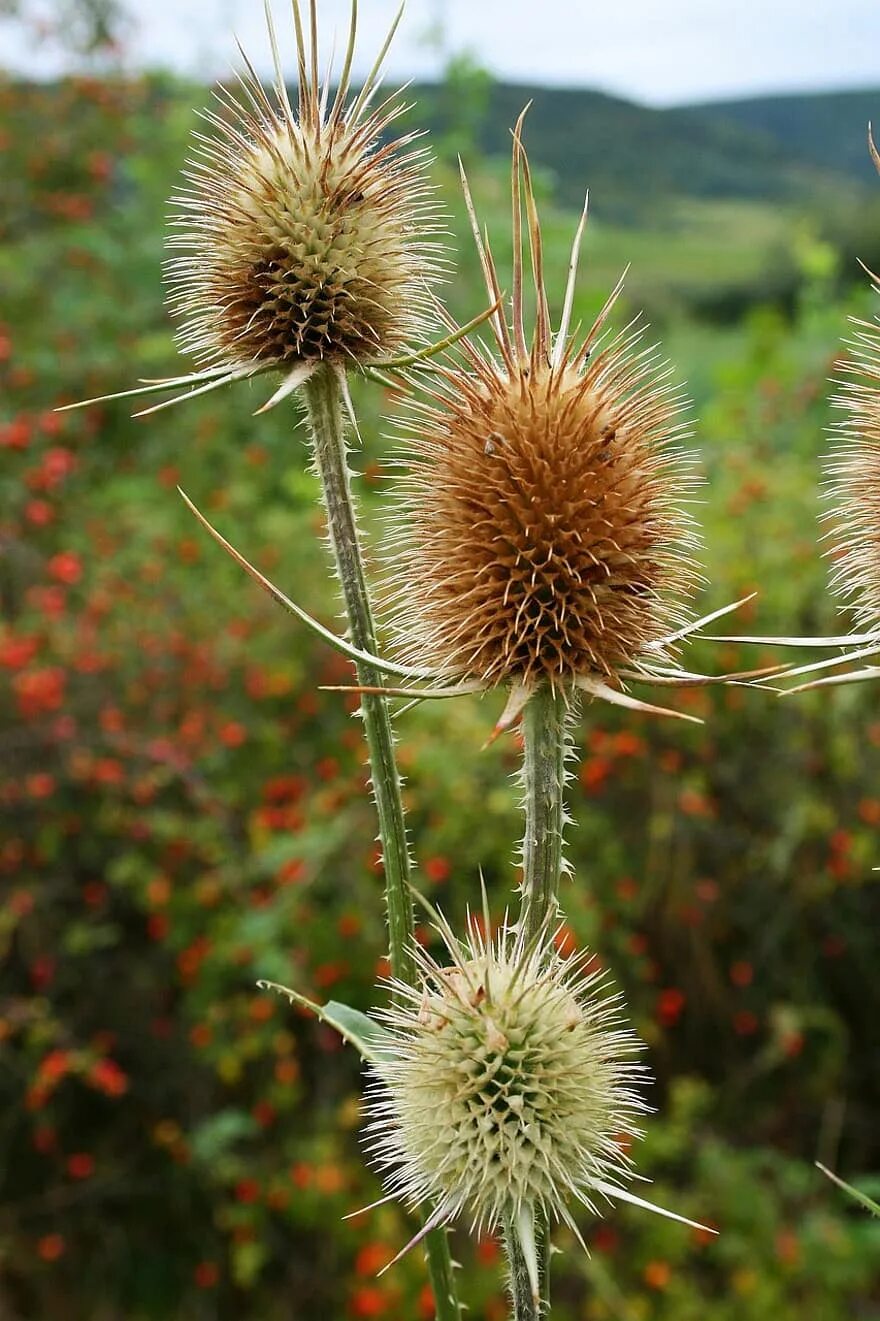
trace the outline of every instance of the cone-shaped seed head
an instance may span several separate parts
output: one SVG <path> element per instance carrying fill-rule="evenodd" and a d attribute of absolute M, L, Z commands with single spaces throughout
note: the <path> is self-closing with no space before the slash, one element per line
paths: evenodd
<path fill-rule="evenodd" d="M 381 136 L 403 108 L 398 101 L 368 110 L 369 82 L 361 96 L 346 107 L 347 71 L 331 108 L 316 82 L 317 42 L 313 12 L 311 73 L 306 72 L 306 52 L 301 44 L 299 109 L 291 109 L 279 73 L 272 102 L 253 73 L 241 82 L 239 101 L 221 89 L 222 114 L 205 113 L 215 133 L 199 139 L 186 176 L 190 185 L 173 199 L 175 232 L 169 246 L 183 251 L 167 263 L 171 310 L 180 317 L 180 347 L 207 364 L 292 366 L 323 361 L 350 366 L 399 350 L 420 334 L 426 318 L 426 283 L 437 274 L 436 246 L 429 241 L 437 221 L 424 173 L 424 153 L 405 149 L 411 139 L 382 144 Z"/>
<path fill-rule="evenodd" d="M 585 674 L 610 675 L 681 622 L 680 603 L 695 584 L 693 523 L 685 508 L 694 480 L 690 459 L 676 447 L 686 428 L 684 402 L 651 348 L 640 348 L 640 331 L 631 329 L 603 347 L 598 339 L 608 306 L 578 350 L 563 331 L 553 346 L 541 276 L 540 233 L 530 204 L 539 320 L 530 349 L 522 339 L 521 268 L 514 272 L 513 331 L 496 318 L 497 355 L 468 346 L 464 365 L 448 367 L 430 395 L 413 403 L 403 424 L 407 468 L 399 480 L 395 551 L 390 564 L 389 609 L 406 661 L 490 684 L 560 682 Z M 496 293 L 491 255 L 484 253 L 491 297 Z"/>
<path fill-rule="evenodd" d="M 527 1206 L 571 1223 L 567 1205 L 574 1201 L 595 1208 L 590 1192 L 596 1181 L 626 1177 L 630 1165 L 620 1146 L 622 1137 L 639 1133 L 633 1119 L 645 1106 L 632 1088 L 643 1070 L 630 1059 L 640 1045 L 632 1033 L 622 1028 L 618 998 L 604 995 L 595 976 L 584 976 L 581 961 L 563 963 L 547 944 L 530 952 L 506 929 L 492 945 L 473 932 L 465 944 L 454 943 L 454 965 L 441 968 L 420 951 L 420 986 L 397 988 L 397 1004 L 385 1016 L 394 1038 L 393 1054 L 373 1068 L 368 1093 L 368 1137 L 378 1166 L 388 1172 L 387 1187 L 411 1206 L 428 1202 L 443 1221 L 467 1212 L 476 1224 L 490 1228 Z"/>
<path fill-rule="evenodd" d="M 860 625 L 870 627 L 880 624 L 880 332 L 866 326 L 858 334 L 861 354 L 848 365 L 863 380 L 846 382 L 833 402 L 847 412 L 849 419 L 836 430 L 841 442 L 827 465 L 829 479 L 828 496 L 832 506 L 829 516 L 833 523 L 831 553 L 836 561 L 831 585 L 854 609 Z"/>
<path fill-rule="evenodd" d="M 483 381 L 462 374 L 444 408 L 424 417 L 411 447 L 412 475 L 403 480 L 403 511 L 397 523 L 399 551 L 393 563 L 400 638 L 408 661 L 488 682 L 562 680 L 587 672 L 609 674 L 637 657 L 646 644 L 664 635 L 677 620 L 674 603 L 694 578 L 688 550 L 689 524 L 679 505 L 689 474 L 679 454 L 662 443 L 676 410 L 674 404 L 651 386 L 631 394 L 619 392 L 620 378 L 634 370 L 623 348 L 598 356 L 585 375 L 538 366 L 534 373 L 509 377 L 500 371 Z"/>
<path fill-rule="evenodd" d="M 847 415 L 835 428 L 840 444 L 827 463 L 829 509 L 831 553 L 836 563 L 831 586 L 854 608 L 859 625 L 872 628 L 880 623 L 880 331 L 876 317 L 873 322 L 854 320 L 856 330 L 849 343 L 853 351 L 842 367 L 846 377 L 832 403 Z M 870 135 L 869 144 L 875 165 L 880 173 L 880 156 Z M 874 291 L 880 293 L 880 278 L 871 275 Z"/>

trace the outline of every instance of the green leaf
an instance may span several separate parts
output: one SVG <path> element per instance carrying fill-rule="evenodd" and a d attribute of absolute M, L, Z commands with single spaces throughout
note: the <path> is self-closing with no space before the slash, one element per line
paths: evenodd
<path fill-rule="evenodd" d="M 246 1112 L 231 1108 L 220 1111 L 202 1122 L 190 1135 L 190 1143 L 193 1156 L 197 1162 L 213 1166 L 239 1143 L 253 1136 L 258 1128 L 256 1121 Z"/>
<path fill-rule="evenodd" d="M 393 1048 L 390 1035 L 382 1026 L 360 1011 L 342 1003 L 333 1001 L 321 1006 L 287 987 L 271 981 L 261 980 L 257 984 L 260 989 L 273 991 L 287 996 L 291 1003 L 299 1004 L 339 1032 L 342 1037 L 356 1048 L 364 1059 L 374 1063 L 391 1053 Z"/>
<path fill-rule="evenodd" d="M 817 1168 L 854 1200 L 875 1216 L 880 1217 L 880 1205 L 865 1194 L 843 1180 L 819 1162 L 816 1163 Z"/>

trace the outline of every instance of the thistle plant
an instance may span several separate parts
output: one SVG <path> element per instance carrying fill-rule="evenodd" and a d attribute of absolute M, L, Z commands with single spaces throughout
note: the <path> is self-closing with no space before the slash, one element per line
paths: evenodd
<path fill-rule="evenodd" d="M 514 255 L 512 330 L 498 313 L 492 320 L 496 354 L 465 343 L 464 364 L 441 373 L 432 392 L 413 401 L 407 426 L 396 522 L 397 551 L 391 561 L 390 613 L 403 661 L 431 669 L 441 681 L 484 689 L 504 685 L 524 701 L 541 687 L 613 698 L 620 672 L 629 673 L 648 652 L 664 658 L 698 579 L 693 557 L 697 537 L 688 504 L 696 480 L 693 457 L 680 446 L 689 430 L 686 399 L 638 324 L 605 343 L 599 335 L 620 290 L 619 286 L 580 343 L 567 333 L 577 265 L 576 250 L 562 324 L 553 337 L 543 273 L 542 241 L 526 155 L 516 129 L 513 159 Z M 531 343 L 524 338 L 520 175 L 524 182 L 537 309 Z M 481 242 L 481 255 L 491 273 L 491 254 Z M 489 299 L 499 296 L 494 276 L 490 275 Z"/>
<path fill-rule="evenodd" d="M 867 630 L 880 628 L 880 504 L 878 500 L 878 479 L 880 475 L 880 327 L 875 323 L 859 322 L 853 341 L 857 351 L 843 365 L 844 378 L 834 402 L 846 415 L 837 428 L 838 447 L 827 463 L 829 537 L 833 559 L 832 586 L 844 603 L 853 609 L 857 625 Z M 880 293 L 880 282 L 873 280 L 874 290 Z"/>
<path fill-rule="evenodd" d="M 401 8 L 372 68 L 357 95 L 350 88 L 358 25 L 358 2 L 353 0 L 344 64 L 332 100 L 329 77 L 321 84 L 316 0 L 309 0 L 308 40 L 298 0 L 292 2 L 300 90 L 296 110 L 289 99 L 271 9 L 265 6 L 275 72 L 272 100 L 243 51 L 247 74 L 237 76 L 239 98 L 221 86 L 215 94 L 222 112 L 202 112 L 214 134 L 197 133 L 185 187 L 173 198 L 171 257 L 166 266 L 170 310 L 179 319 L 179 346 L 207 366 L 189 375 L 148 382 L 103 400 L 159 393 L 172 395 L 137 416 L 156 412 L 241 379 L 282 371 L 284 377 L 259 414 L 301 390 L 312 440 L 313 463 L 321 483 L 330 541 L 362 683 L 382 680 L 368 664 L 376 645 L 348 465 L 347 420 L 354 421 L 346 373 L 417 365 L 436 351 L 432 346 L 395 359 L 394 352 L 424 336 L 429 327 L 430 287 L 442 270 L 435 203 L 426 170 L 426 152 L 413 149 L 413 133 L 388 142 L 384 136 L 407 107 L 394 95 L 375 106 L 383 63 L 402 16 Z M 401 974 L 409 967 L 412 924 L 408 885 L 410 864 L 387 706 L 365 695 L 363 709 L 386 871 L 392 966 Z"/>
<path fill-rule="evenodd" d="M 877 487 L 880 474 L 880 324 L 876 318 L 869 322 L 854 318 L 855 332 L 849 344 L 851 351 L 841 366 L 844 377 L 833 403 L 845 414 L 835 429 L 839 445 L 827 465 L 831 552 L 835 565 L 831 583 L 845 602 L 854 607 L 857 623 L 866 628 L 880 629 L 880 507 L 877 502 Z M 875 166 L 880 173 L 880 154 L 869 129 L 868 144 Z M 874 293 L 880 293 L 880 278 L 868 271 Z"/>
<path fill-rule="evenodd" d="M 386 1030 L 380 1054 L 371 1066 L 367 1090 L 366 1142 L 391 1194 L 412 1208 L 430 1207 L 429 1227 L 468 1216 L 474 1232 L 503 1231 L 509 1257 L 511 1291 L 516 1317 L 536 1315 L 542 1297 L 541 1260 L 536 1224 L 563 1222 L 585 1247 L 571 1207 L 600 1214 L 599 1204 L 619 1198 L 659 1211 L 625 1189 L 634 1169 L 623 1144 L 640 1136 L 637 1119 L 647 1108 L 638 1088 L 647 1072 L 635 1059 L 643 1046 L 624 1023 L 619 996 L 610 992 L 604 973 L 586 971 L 588 953 L 562 960 L 546 928 L 531 940 L 505 922 L 494 939 L 473 922 L 463 941 L 436 915 L 450 963 L 443 966 L 422 948 L 417 955 L 418 984 L 413 987 L 390 981 L 391 1006 L 377 1015 Z"/>
<path fill-rule="evenodd" d="M 388 140 L 403 107 L 398 97 L 377 100 L 381 66 L 400 14 L 361 90 L 350 89 L 358 21 L 356 0 L 338 86 L 321 80 L 316 0 L 309 0 L 307 28 L 293 0 L 299 88 L 296 109 L 289 99 L 270 10 L 266 10 L 276 78 L 271 97 L 248 62 L 236 95 L 222 88 L 175 202 L 167 275 L 180 346 L 197 360 L 191 375 L 147 382 L 116 397 L 163 394 L 147 414 L 265 372 L 282 376 L 260 413 L 299 393 L 305 409 L 337 579 L 346 608 L 348 638 L 336 637 L 264 577 L 187 502 L 205 528 L 276 601 L 355 663 L 384 863 L 390 955 L 389 1005 L 372 1019 L 344 1005 L 303 1002 L 355 1044 L 371 1067 L 367 1104 L 369 1142 L 391 1193 L 425 1217 L 411 1244 L 425 1240 L 438 1319 L 461 1318 L 445 1227 L 460 1215 L 505 1235 L 515 1321 L 534 1321 L 545 1310 L 549 1228 L 560 1221 L 580 1237 L 574 1213 L 620 1199 L 680 1220 L 627 1189 L 634 1172 L 620 1140 L 638 1136 L 638 1041 L 624 1026 L 620 1002 L 580 959 L 562 962 L 552 939 L 559 910 L 568 732 L 578 701 L 598 699 L 641 712 L 694 719 L 631 695 L 629 684 L 685 687 L 749 676 L 693 674 L 676 663 L 677 644 L 735 606 L 692 621 L 688 611 L 698 583 L 687 401 L 637 322 L 613 336 L 605 329 L 622 286 L 618 285 L 583 338 L 571 326 L 586 208 L 576 231 L 559 327 L 552 331 L 539 219 L 519 122 L 514 132 L 512 187 L 514 261 L 509 312 L 488 240 L 482 238 L 465 178 L 465 195 L 488 292 L 488 310 L 463 327 L 450 320 L 430 289 L 443 270 L 425 157 L 409 136 Z M 414 939 L 412 874 L 389 707 L 391 699 L 449 697 L 501 688 L 508 695 L 494 737 L 523 718 L 522 910 L 493 937 L 487 903 L 482 936 L 472 926 L 461 940 L 439 914 L 433 915 L 451 962 L 438 964 Z M 380 655 L 349 470 L 349 427 L 357 432 L 347 378 L 352 371 L 385 381 L 390 371 L 410 401 L 403 419 L 404 470 L 397 487 L 384 596 L 397 654 Z M 536 310 L 533 332 L 525 337 L 527 241 Z M 425 343 L 433 314 L 447 333 L 437 344 Z M 492 350 L 470 337 L 486 321 L 492 330 Z"/>
<path fill-rule="evenodd" d="M 522 716 L 524 743 L 523 929 L 532 937 L 555 912 L 563 863 L 564 791 L 568 724 L 578 699 L 585 696 L 655 715 L 695 718 L 634 697 L 626 685 L 691 686 L 746 677 L 696 675 L 674 664 L 675 645 L 709 620 L 686 621 L 686 606 L 700 580 L 693 555 L 699 542 L 690 507 L 697 478 L 692 457 L 682 447 L 690 428 L 686 397 L 637 321 L 610 339 L 604 328 L 623 285 L 620 281 L 582 340 L 570 332 L 586 206 L 574 239 L 560 325 L 553 334 L 545 282 L 542 237 L 529 164 L 521 139 L 522 116 L 513 134 L 512 183 L 513 269 L 510 324 L 505 318 L 499 278 L 489 242 L 481 234 L 465 176 L 462 181 L 490 303 L 493 351 L 456 336 L 458 354 L 414 389 L 400 426 L 403 433 L 386 588 L 386 609 L 403 665 L 430 675 L 434 686 L 388 690 L 411 698 L 450 697 L 502 687 L 508 696 L 495 737 Z M 534 290 L 535 324 L 529 340 L 525 330 L 524 214 Z"/>
<path fill-rule="evenodd" d="M 848 661 L 871 658 L 880 653 L 880 504 L 877 493 L 880 476 L 880 327 L 876 318 L 871 321 L 855 319 L 848 355 L 842 364 L 839 391 L 831 401 L 845 415 L 834 429 L 837 444 L 826 462 L 828 540 L 834 565 L 830 583 L 842 602 L 853 609 L 857 626 L 867 631 L 864 636 L 845 639 L 848 645 L 857 647 L 841 659 Z M 870 665 L 857 670 L 830 675 L 802 686 L 811 687 L 873 680 L 880 677 L 880 666 Z M 880 172 L 880 156 L 869 133 L 869 145 L 874 162 Z M 880 278 L 869 272 L 874 293 L 880 293 Z"/>
<path fill-rule="evenodd" d="M 204 526 L 278 602 L 357 664 L 364 707 L 400 696 L 420 700 L 504 687 L 509 695 L 495 737 L 522 715 L 524 806 L 522 910 L 495 942 L 458 941 L 443 919 L 435 915 L 453 964 L 441 969 L 410 938 L 390 982 L 392 1008 L 372 1019 L 337 1004 L 321 1007 L 279 987 L 339 1029 L 372 1064 L 370 1139 L 393 1192 L 427 1217 L 409 1247 L 466 1211 L 475 1224 L 503 1227 L 516 1321 L 535 1318 L 545 1310 L 549 1220 L 574 1225 L 571 1202 L 597 1209 L 597 1198 L 619 1198 L 679 1219 L 624 1188 L 628 1163 L 612 1145 L 643 1105 L 633 1089 L 637 1069 L 625 1058 L 636 1043 L 619 1025 L 617 1003 L 594 999 L 597 987 L 560 964 L 548 935 L 555 925 L 563 864 L 564 791 L 569 722 L 580 694 L 660 715 L 680 715 L 630 695 L 625 683 L 689 686 L 744 677 L 691 674 L 673 662 L 676 644 L 734 606 L 685 623 L 685 602 L 696 586 L 695 533 L 687 502 L 694 480 L 691 462 L 681 450 L 683 400 L 651 348 L 640 349 L 635 326 L 607 344 L 600 338 L 619 289 L 614 292 L 581 346 L 568 337 L 584 216 L 575 240 L 560 332 L 551 337 L 536 205 L 517 125 L 513 166 L 515 261 L 510 327 L 490 248 L 478 237 L 499 357 L 491 357 L 448 317 L 445 345 L 461 355 L 401 381 L 411 396 L 404 427 L 410 444 L 395 506 L 390 570 L 408 584 L 408 602 L 385 593 L 400 655 L 387 659 L 353 630 L 350 642 L 334 637 L 254 568 L 197 513 Z M 522 204 L 524 199 L 539 313 L 532 345 L 526 348 L 523 328 Z M 476 1085 L 469 1106 L 439 1102 L 458 1069 Z M 490 1136 L 504 1111 L 503 1140 L 474 1149 L 474 1124 Z M 420 1122 L 418 1116 L 432 1068 L 439 1088 Z M 462 641 L 489 641 L 478 662 Z M 467 1179 L 462 1161 L 469 1150 L 476 1163 Z M 454 574 L 463 567 L 472 577 L 464 589 Z M 505 523 L 510 507 L 522 516 Z"/>
<path fill-rule="evenodd" d="M 196 132 L 182 188 L 172 197 L 168 260 L 165 265 L 169 308 L 178 323 L 178 347 L 197 361 L 197 371 L 145 383 L 106 399 L 162 394 L 171 396 L 137 415 L 147 415 L 246 378 L 283 373 L 282 382 L 259 412 L 274 407 L 313 378 L 332 372 L 345 393 L 346 372 L 394 365 L 396 353 L 415 346 L 431 325 L 431 288 L 443 271 L 436 201 L 427 173 L 428 153 L 414 146 L 417 134 L 387 137 L 408 106 L 395 94 L 376 104 L 383 63 L 402 16 L 401 8 L 371 70 L 357 95 L 350 88 L 358 25 L 358 0 L 353 0 L 345 60 L 331 101 L 329 76 L 321 83 L 316 0 L 309 0 L 309 35 L 304 30 L 299 0 L 291 0 L 300 89 L 296 109 L 289 98 L 271 8 L 266 0 L 265 13 L 276 75 L 271 98 L 244 52 L 245 74 L 236 74 L 236 92 L 222 85 L 214 90 L 216 107 L 200 112 L 211 133 Z M 423 355 L 416 350 L 402 361 L 419 361 Z"/>
<path fill-rule="evenodd" d="M 278 62 L 274 105 L 253 73 L 241 82 L 243 102 L 220 90 L 226 115 L 205 114 L 215 131 L 210 140 L 199 135 L 187 187 L 174 198 L 172 250 L 181 252 L 167 263 L 171 307 L 180 320 L 180 348 L 202 362 L 230 373 L 267 366 L 288 372 L 284 389 L 301 383 L 325 364 L 342 371 L 403 349 L 424 331 L 428 301 L 426 290 L 437 269 L 437 245 L 430 241 L 435 219 L 434 197 L 425 178 L 425 153 L 409 149 L 413 135 L 383 144 L 383 136 L 406 107 L 394 97 L 372 110 L 383 53 L 358 96 L 346 104 L 357 28 L 353 11 L 346 61 L 331 106 L 318 81 L 318 50 L 314 4 L 309 65 L 298 10 L 294 5 L 299 63 L 299 102 L 293 110 Z M 271 14 L 267 9 L 273 48 L 278 59 Z"/>
<path fill-rule="evenodd" d="M 139 414 L 150 414 L 248 377 L 281 372 L 282 381 L 258 412 L 263 413 L 301 389 L 327 518 L 328 535 L 362 685 L 381 684 L 381 674 L 369 662 L 377 646 L 348 464 L 347 425 L 354 422 L 347 372 L 411 366 L 429 358 L 434 349 L 416 347 L 429 328 L 430 287 L 440 274 L 436 208 L 427 175 L 425 151 L 413 149 L 413 134 L 387 142 L 385 135 L 407 106 L 395 95 L 375 106 L 383 63 L 403 12 L 401 8 L 366 80 L 356 94 L 350 89 L 358 22 L 358 0 L 352 0 L 349 34 L 342 70 L 332 100 L 329 75 L 321 86 L 317 0 L 308 0 L 308 40 L 298 0 L 291 0 L 300 89 L 296 111 L 289 100 L 272 13 L 267 0 L 266 17 L 275 71 L 272 100 L 243 52 L 247 75 L 238 76 L 239 97 L 222 88 L 215 93 L 221 109 L 202 112 L 213 134 L 198 133 L 184 188 L 173 199 L 171 257 L 166 266 L 170 309 L 179 321 L 179 347 L 196 357 L 200 369 L 186 376 L 151 381 L 107 399 L 159 394 L 170 396 Z M 412 920 L 409 853 L 388 707 L 377 694 L 365 694 L 362 707 L 385 875 L 391 967 L 404 982 L 412 976 Z M 426 1246 L 440 1317 L 454 1321 L 459 1312 L 446 1237 L 432 1234 Z"/>
<path fill-rule="evenodd" d="M 783 676 L 788 679 L 820 674 L 781 691 L 784 697 L 814 689 L 880 679 L 880 666 L 870 665 L 848 670 L 843 667 L 880 656 L 880 502 L 876 493 L 880 476 L 880 321 L 853 317 L 853 332 L 846 344 L 847 351 L 840 364 L 831 403 L 843 415 L 830 429 L 835 444 L 824 461 L 826 506 L 822 517 L 826 525 L 827 553 L 833 565 L 829 581 L 842 606 L 853 610 L 857 630 L 840 636 L 798 637 L 735 636 L 715 639 L 719 641 L 811 648 L 834 648 L 833 656 L 784 669 Z M 880 174 L 880 156 L 869 127 L 868 144 L 873 163 Z M 868 271 L 874 293 L 880 293 L 880 277 Z"/>
<path fill-rule="evenodd" d="M 388 1011 L 392 1039 L 375 1070 L 383 1085 L 373 1092 L 370 1133 L 379 1164 L 392 1170 L 388 1186 L 409 1204 L 433 1207 L 426 1224 L 442 1224 L 466 1210 L 475 1225 L 503 1226 L 516 1321 L 544 1311 L 549 1220 L 574 1225 L 569 1202 L 594 1206 L 590 1192 L 627 1197 L 612 1140 L 642 1104 L 631 1087 L 636 1072 L 621 1058 L 634 1047 L 608 1003 L 595 1003 L 586 984 L 580 999 L 547 938 L 557 919 L 563 852 L 568 727 L 577 698 L 586 696 L 657 714 L 679 715 L 631 697 L 624 685 L 632 681 L 672 686 L 713 682 L 674 666 L 674 645 L 707 621 L 685 622 L 685 607 L 699 580 L 693 556 L 697 538 L 688 505 L 695 481 L 692 461 L 680 446 L 689 428 L 685 399 L 637 324 L 609 339 L 603 331 L 621 288 L 617 286 L 582 342 L 569 333 L 586 208 L 575 236 L 560 327 L 554 336 L 543 272 L 542 237 L 520 120 L 513 133 L 512 192 L 514 267 L 509 324 L 491 247 L 481 234 L 465 177 L 462 181 L 490 302 L 494 352 L 459 338 L 456 355 L 413 389 L 401 424 L 404 435 L 392 524 L 385 604 L 402 666 L 431 675 L 433 686 L 385 690 L 411 698 L 450 697 L 502 687 L 509 694 L 495 737 L 522 715 L 524 819 L 520 918 L 497 939 L 459 942 L 440 920 L 453 966 L 445 969 L 418 955 L 421 988 Z M 537 312 L 531 339 L 525 335 L 524 213 Z"/>

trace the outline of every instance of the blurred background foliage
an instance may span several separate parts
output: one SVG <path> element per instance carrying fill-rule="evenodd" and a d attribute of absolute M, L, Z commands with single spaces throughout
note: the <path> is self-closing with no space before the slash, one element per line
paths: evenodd
<path fill-rule="evenodd" d="M 98 57 L 117 48 L 130 22 L 127 6 L 119 0 L 0 0 L 0 17 L 22 23 L 35 41 L 61 44 L 65 49 L 83 57 Z"/>
<path fill-rule="evenodd" d="M 0 808 L 0 1315 L 8 1321 L 433 1317 L 419 1254 L 376 1279 L 410 1231 L 393 1205 L 343 1223 L 342 1216 L 379 1195 L 358 1151 L 359 1064 L 330 1032 L 254 987 L 261 976 L 368 1009 L 384 966 L 381 886 L 360 730 L 346 701 L 316 685 L 347 680 L 347 666 L 296 628 L 201 535 L 174 490 L 178 482 L 251 559 L 328 623 L 338 618 L 303 436 L 291 411 L 251 420 L 262 395 L 245 387 L 139 423 L 125 403 L 59 416 L 53 406 L 178 370 L 159 282 L 164 212 L 205 90 L 162 77 L 101 76 L 40 85 L 0 81 L 0 548 Z M 590 1259 L 560 1233 L 553 1316 L 577 1321 L 847 1321 L 879 1317 L 880 1228 L 813 1169 L 815 1158 L 878 1193 L 876 960 L 880 734 L 875 692 L 865 687 L 780 701 L 742 689 L 684 694 L 680 705 L 707 717 L 704 729 L 642 721 L 592 706 L 578 725 L 564 947 L 589 946 L 623 988 L 658 1082 L 639 1162 L 656 1200 L 721 1229 L 718 1240 L 626 1209 L 584 1227 Z M 579 111 L 539 92 L 528 130 L 545 213 L 550 287 L 561 292 L 580 188 L 589 181 L 595 199 L 576 314 L 587 323 L 628 261 L 634 263 L 618 325 L 643 306 L 696 397 L 706 487 L 706 610 L 756 589 L 738 627 L 792 633 L 839 628 L 817 542 L 817 490 L 829 385 L 846 317 L 874 311 L 854 251 L 870 262 L 880 243 L 877 195 L 846 132 L 775 181 L 771 115 L 646 111 L 584 93 Z M 516 741 L 478 751 L 500 707 L 492 698 L 421 708 L 398 722 L 420 886 L 460 922 L 483 869 L 498 917 L 514 879 Z M 451 56 L 447 85 L 425 90 L 412 121 L 434 125 L 458 268 L 448 298 L 462 318 L 484 305 L 452 160 L 464 142 L 473 188 L 503 268 L 510 269 L 506 150 L 523 89 L 495 88 L 471 59 Z M 382 530 L 388 400 L 361 390 L 364 448 L 356 454 L 371 539 Z M 506 1315 L 497 1245 L 455 1236 L 471 1316 L 499 1321 Z M 702 642 L 686 661 L 719 669 L 766 658 Z"/>

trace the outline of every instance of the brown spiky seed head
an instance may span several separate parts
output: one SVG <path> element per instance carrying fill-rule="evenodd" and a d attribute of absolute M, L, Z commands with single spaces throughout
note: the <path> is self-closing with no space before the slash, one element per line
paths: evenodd
<path fill-rule="evenodd" d="M 654 349 L 641 346 L 642 331 L 633 326 L 603 347 L 602 330 L 622 286 L 614 290 L 580 346 L 569 336 L 579 252 L 587 209 L 575 236 L 559 332 L 551 334 L 541 231 L 527 156 L 520 140 L 524 111 L 514 131 L 512 174 L 513 268 L 510 324 L 505 320 L 494 258 L 480 231 L 465 179 L 465 196 L 490 299 L 497 310 L 491 321 L 496 352 L 462 340 L 462 359 L 441 371 L 434 389 L 413 398 L 405 433 L 406 467 L 398 489 L 397 550 L 392 560 L 390 606 L 405 658 L 442 676 L 529 690 L 545 681 L 556 686 L 601 681 L 638 659 L 648 644 L 658 645 L 680 619 L 681 600 L 695 587 L 693 522 L 686 507 L 695 478 L 690 460 L 676 445 L 687 431 L 687 404 Z M 526 215 L 534 290 L 535 324 L 530 345 L 524 330 L 523 207 Z"/>
<path fill-rule="evenodd" d="M 450 373 L 444 391 L 418 413 L 407 444 L 410 472 L 404 476 L 393 566 L 393 602 L 403 654 L 411 662 L 490 684 L 562 682 L 587 673 L 609 676 L 680 622 L 676 606 L 694 583 L 691 521 L 681 501 L 694 479 L 689 463 L 673 443 L 680 432 L 681 397 L 656 375 L 652 358 L 632 352 L 637 335 L 629 335 L 596 355 L 581 371 L 568 362 L 556 367 L 537 360 L 511 370 L 502 363 L 484 363 L 481 370 Z"/>
<path fill-rule="evenodd" d="M 253 72 L 241 82 L 239 99 L 220 88 L 221 113 L 205 112 L 214 135 L 199 136 L 186 176 L 189 185 L 174 198 L 173 235 L 168 245 L 180 253 L 167 262 L 170 307 L 179 320 L 180 347 L 205 365 L 290 367 L 324 361 L 349 367 L 400 350 L 421 335 L 427 316 L 426 286 L 437 274 L 434 207 L 425 174 L 425 153 L 410 148 L 411 138 L 388 142 L 382 138 L 403 107 L 393 99 L 372 112 L 368 107 L 369 87 L 347 107 L 342 85 L 330 109 L 301 53 L 299 109 L 295 113 L 279 80 L 271 101 Z M 313 67 L 317 68 L 317 38 L 313 25 Z"/>

